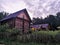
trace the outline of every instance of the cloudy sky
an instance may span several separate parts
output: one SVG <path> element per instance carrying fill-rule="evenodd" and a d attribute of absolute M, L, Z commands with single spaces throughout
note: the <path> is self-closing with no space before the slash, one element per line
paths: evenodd
<path fill-rule="evenodd" d="M 26 8 L 31 18 L 34 17 L 43 17 L 44 18 L 50 14 L 56 15 L 55 14 L 60 11 L 60 0 L 0 0 L 0 11 L 4 11 L 9 13 L 13 13 L 22 9 Z"/>

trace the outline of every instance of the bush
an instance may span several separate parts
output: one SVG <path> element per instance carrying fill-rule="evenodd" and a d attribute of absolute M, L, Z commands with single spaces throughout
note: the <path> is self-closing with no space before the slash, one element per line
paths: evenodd
<path fill-rule="evenodd" d="M 1 39 L 5 38 L 6 28 L 7 30 L 8 26 L 7 24 L 3 25 L 0 25 L 0 39 Z"/>
<path fill-rule="evenodd" d="M 19 30 L 15 29 L 16 28 L 10 29 L 9 27 L 6 23 L 5 25 L 1 25 L 0 28 L 0 39 L 4 39 L 5 41 L 5 39 L 12 40 L 16 40 L 17 38 L 18 33 L 19 35 Z"/>
<path fill-rule="evenodd" d="M 0 25 L 0 32 L 5 32 L 7 28 L 8 29 L 9 28 L 8 24 L 4 24 L 6 25 Z"/>
<path fill-rule="evenodd" d="M 17 36 L 19 32 L 17 29 L 13 28 L 14 29 L 7 29 L 6 32 L 6 38 L 10 40 L 16 40 L 17 38 Z"/>

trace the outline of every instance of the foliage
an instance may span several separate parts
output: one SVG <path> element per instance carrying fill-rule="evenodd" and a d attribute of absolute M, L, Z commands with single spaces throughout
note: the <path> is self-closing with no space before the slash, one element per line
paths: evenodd
<path fill-rule="evenodd" d="M 5 25 L 0 25 L 0 32 L 4 32 L 7 31 L 5 30 L 9 28 L 8 25 L 9 24 L 3 24 Z"/>
<path fill-rule="evenodd" d="M 21 44 L 21 45 L 24 45 L 24 42 L 26 45 L 35 45 L 34 43 L 36 43 L 36 45 L 40 45 L 40 42 L 42 45 L 49 45 L 50 44 L 53 45 L 52 43 L 57 44 L 60 43 L 60 30 L 57 31 L 49 31 L 49 30 L 48 31 L 39 31 L 39 32 L 38 31 L 37 32 L 34 32 L 30 34 L 24 34 L 24 35 L 21 35 L 19 34 L 19 30 L 15 29 L 14 27 L 13 29 L 10 29 L 7 24 L 6 25 L 2 25 L 0 26 L 0 43 L 2 43 L 2 44 L 10 45 L 10 44 L 13 45 L 14 44 L 14 45 L 20 45 Z M 13 43 L 12 42 L 13 41 Z M 15 41 L 17 41 L 15 42 Z M 32 42 L 32 43 L 31 42 Z M 30 43 L 31 43 L 31 44 Z"/>
<path fill-rule="evenodd" d="M 34 18 L 32 20 L 33 25 L 40 24 L 49 24 L 51 28 L 51 30 L 57 30 L 57 27 L 60 26 L 60 12 L 59 12 L 55 15 L 57 16 L 51 15 L 50 15 L 43 19 L 44 18 L 38 18 L 40 17 Z"/>
<path fill-rule="evenodd" d="M 37 32 L 33 32 L 32 34 L 22 35 L 20 37 L 20 35 L 16 38 L 21 42 L 26 42 L 24 43 L 29 42 L 42 43 L 46 43 L 44 44 L 51 43 L 60 43 L 60 31 L 41 31 Z"/>
<path fill-rule="evenodd" d="M 5 25 L 0 25 L 0 39 L 2 39 L 6 40 L 4 39 L 13 40 L 17 39 L 17 36 L 19 32 L 19 30 L 15 29 L 16 28 L 10 29 L 8 24 L 3 24 Z"/>
<path fill-rule="evenodd" d="M 9 14 L 5 12 L 0 12 L 0 20 L 7 16 Z"/>

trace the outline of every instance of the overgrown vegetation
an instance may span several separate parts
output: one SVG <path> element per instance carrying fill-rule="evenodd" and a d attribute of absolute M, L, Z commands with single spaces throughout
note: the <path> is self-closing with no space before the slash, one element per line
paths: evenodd
<path fill-rule="evenodd" d="M 7 24 L 3 25 L 0 25 L 0 39 L 3 40 L 16 40 L 17 38 L 17 36 L 19 32 L 20 31 L 14 28 L 12 29 L 11 30 Z"/>
<path fill-rule="evenodd" d="M 21 36 L 19 36 L 19 41 L 24 42 L 31 42 L 44 43 L 60 43 L 60 31 L 40 31 L 38 32 L 34 32 L 34 33 Z"/>
<path fill-rule="evenodd" d="M 2 11 L 4 12 L 0 12 L 0 20 L 7 16 L 9 13 Z"/>
<path fill-rule="evenodd" d="M 10 29 L 9 27 L 6 23 L 5 25 L 0 25 L 0 44 L 11 45 L 55 45 L 55 44 L 59 45 L 60 41 L 60 30 L 56 31 L 38 31 L 40 32 L 36 31 L 38 32 L 33 32 L 30 34 L 25 34 L 21 35 L 19 30 L 15 29 L 16 28 Z"/>

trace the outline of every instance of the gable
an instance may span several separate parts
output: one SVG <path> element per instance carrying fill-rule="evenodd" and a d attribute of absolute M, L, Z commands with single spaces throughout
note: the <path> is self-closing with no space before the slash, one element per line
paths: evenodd
<path fill-rule="evenodd" d="M 18 11 L 14 13 L 13 13 L 6 17 L 1 20 L 0 21 L 1 22 L 5 20 L 7 20 L 13 18 L 20 17 L 18 18 L 23 18 L 24 15 L 24 19 L 29 20 L 27 21 L 31 21 L 31 20 L 26 9 L 24 9 L 19 11 Z"/>
<path fill-rule="evenodd" d="M 24 17 L 24 19 L 29 21 L 30 20 L 26 13 L 25 12 L 21 12 L 17 17 L 22 18 L 23 19 Z"/>

